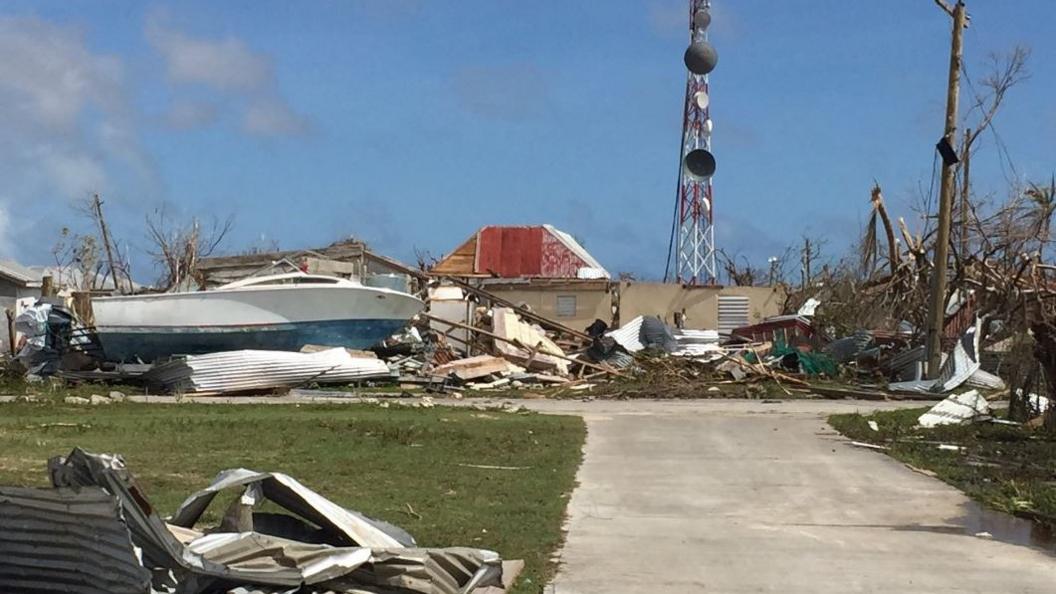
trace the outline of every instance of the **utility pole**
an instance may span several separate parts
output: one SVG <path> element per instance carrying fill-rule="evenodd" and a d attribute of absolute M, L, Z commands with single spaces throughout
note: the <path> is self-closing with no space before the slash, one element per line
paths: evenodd
<path fill-rule="evenodd" d="M 811 258 L 812 260 L 811 243 L 809 237 L 804 237 L 804 246 L 802 256 L 802 288 L 806 288 L 810 284 L 811 278 Z"/>
<path fill-rule="evenodd" d="M 943 161 L 938 218 L 938 230 L 936 242 L 926 334 L 927 378 L 932 379 L 937 377 L 941 364 L 941 341 L 944 327 L 951 220 L 951 208 L 953 200 L 955 166 L 958 160 L 954 149 L 958 109 L 959 87 L 963 42 L 963 31 L 966 25 L 966 8 L 963 0 L 958 0 L 953 8 L 944 0 L 935 0 L 940 7 L 952 17 L 953 24 L 944 136 L 937 146 Z"/>
<path fill-rule="evenodd" d="M 962 259 L 967 256 L 969 247 L 968 234 L 969 221 L 970 181 L 970 150 L 971 128 L 965 130 L 962 154 L 962 168 L 960 212 L 960 246 Z"/>
<path fill-rule="evenodd" d="M 101 201 L 97 193 L 93 195 L 92 207 L 100 228 L 101 237 L 104 245 L 108 260 L 109 274 L 113 279 L 115 291 L 119 291 L 119 280 L 117 271 L 114 261 L 109 233 L 101 209 Z M 106 276 L 103 277 L 103 284 L 105 285 Z"/>

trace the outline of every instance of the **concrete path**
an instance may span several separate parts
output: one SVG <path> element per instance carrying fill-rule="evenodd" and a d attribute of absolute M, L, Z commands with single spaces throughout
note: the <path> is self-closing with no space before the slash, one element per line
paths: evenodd
<path fill-rule="evenodd" d="M 583 413 L 589 430 L 578 487 L 570 501 L 567 542 L 561 555 L 561 570 L 548 590 L 554 594 L 722 592 L 841 593 L 1056 592 L 1056 557 L 1036 549 L 972 536 L 986 529 L 996 534 L 1023 527 L 1002 514 L 984 514 L 958 491 L 937 480 L 915 472 L 880 453 L 854 448 L 825 424 L 825 412 L 862 408 L 891 408 L 893 404 L 804 401 L 773 404 L 739 401 L 699 401 L 690 403 L 621 402 L 540 404 L 550 412 Z"/>

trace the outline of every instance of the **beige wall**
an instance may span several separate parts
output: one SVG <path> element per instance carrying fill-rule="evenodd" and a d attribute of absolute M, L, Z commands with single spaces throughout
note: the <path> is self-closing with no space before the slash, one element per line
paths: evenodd
<path fill-rule="evenodd" d="M 526 304 L 535 312 L 578 330 L 584 329 L 599 318 L 608 324 L 612 322 L 612 291 L 618 291 L 619 317 L 621 322 L 627 322 L 640 315 L 659 316 L 670 324 L 674 324 L 674 312 L 686 311 L 686 328 L 699 329 L 718 329 L 718 296 L 747 296 L 750 300 L 750 323 L 756 323 L 768 317 L 781 314 L 785 294 L 781 287 L 686 287 L 676 284 L 625 282 L 617 284 L 595 283 L 540 284 L 526 285 L 487 284 L 485 289 L 516 304 Z M 559 296 L 576 296 L 576 315 L 569 317 L 557 316 L 557 301 Z"/>
<path fill-rule="evenodd" d="M 781 314 L 785 292 L 779 287 L 744 287 L 740 286 L 718 287 L 686 287 L 677 284 L 620 282 L 620 323 L 629 321 L 640 315 L 659 316 L 668 323 L 673 324 L 673 313 L 685 310 L 687 329 L 718 329 L 718 296 L 747 296 L 750 300 L 750 323 L 756 323 L 767 317 Z"/>
<path fill-rule="evenodd" d="M 536 313 L 572 328 L 581 331 L 598 319 L 610 325 L 612 320 L 612 297 L 608 287 L 603 284 L 595 284 L 589 287 L 577 286 L 557 286 L 547 285 L 535 287 L 495 286 L 484 287 L 487 291 L 518 305 L 527 304 Z M 559 296 L 576 296 L 576 311 L 575 316 L 562 317 L 557 315 L 557 300 Z"/>

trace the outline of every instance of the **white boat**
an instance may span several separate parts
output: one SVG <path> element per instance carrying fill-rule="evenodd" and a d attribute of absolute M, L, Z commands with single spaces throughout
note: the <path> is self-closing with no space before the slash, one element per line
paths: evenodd
<path fill-rule="evenodd" d="M 173 355 L 198 354 L 245 349 L 295 351 L 308 344 L 362 349 L 375 345 L 405 327 L 410 319 L 424 309 L 424 303 L 412 295 L 391 289 L 364 286 L 357 281 L 299 272 L 245 279 L 207 291 L 95 298 L 92 302 L 96 330 L 106 358 L 113 361 L 148 362 Z"/>

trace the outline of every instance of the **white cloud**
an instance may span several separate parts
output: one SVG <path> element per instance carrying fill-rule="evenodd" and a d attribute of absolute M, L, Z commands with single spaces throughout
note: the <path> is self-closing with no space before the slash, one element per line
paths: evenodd
<path fill-rule="evenodd" d="M 114 191 L 117 198 L 134 194 L 143 199 L 157 189 L 156 174 L 137 131 L 135 110 L 128 97 L 122 61 L 117 57 L 92 50 L 80 28 L 55 24 L 33 17 L 0 17 L 0 135 L 0 179 L 4 179 L 4 195 L 0 197 L 4 249 L 19 248 L 8 256 L 45 261 L 52 242 L 47 234 L 71 213 L 64 206 L 93 192 Z"/>
<path fill-rule="evenodd" d="M 93 54 L 85 45 L 81 33 L 75 29 L 57 26 L 38 19 L 25 17 L 0 17 L 0 90 L 5 96 L 5 109 L 12 109 L 39 124 L 59 128 L 68 128 L 74 125 L 85 104 L 91 104 L 107 112 L 113 112 L 123 107 L 122 72 L 120 61 L 115 57 Z"/>
<path fill-rule="evenodd" d="M 246 109 L 243 120 L 243 129 L 249 133 L 263 136 L 294 135 L 303 133 L 308 130 L 308 125 L 305 119 L 291 110 L 288 105 L 280 101 L 270 100 L 262 100 L 251 103 Z"/>
<path fill-rule="evenodd" d="M 107 175 L 101 162 L 85 153 L 74 151 L 64 151 L 50 147 L 41 147 L 38 152 L 38 159 L 41 173 L 45 174 L 54 188 L 60 195 L 72 198 L 80 198 L 95 192 L 105 192 L 109 189 L 107 185 Z"/>
<path fill-rule="evenodd" d="M 232 37 L 219 40 L 196 39 L 182 33 L 164 28 L 158 18 L 148 20 L 146 31 L 147 40 L 162 54 L 166 62 L 168 76 L 174 83 L 204 84 L 218 89 L 245 92 L 256 92 L 268 86 L 273 80 L 274 75 L 271 61 L 262 55 L 253 53 L 242 41 Z"/>
<path fill-rule="evenodd" d="M 180 130 L 195 128 L 213 123 L 219 116 L 217 106 L 210 102 L 181 99 L 173 102 L 165 116 L 166 123 L 169 127 Z"/>
<path fill-rule="evenodd" d="M 145 32 L 148 41 L 161 55 L 165 61 L 168 80 L 176 88 L 188 85 L 197 85 L 216 92 L 238 104 L 241 111 L 241 129 L 250 134 L 266 136 L 293 135 L 305 132 L 308 127 L 307 119 L 294 110 L 279 93 L 273 60 L 264 54 L 252 50 L 241 40 L 231 36 L 221 39 L 198 38 L 173 29 L 166 23 L 163 15 L 156 14 L 147 20 Z M 215 107 L 207 112 L 200 104 L 196 106 L 179 98 L 173 105 L 167 117 L 171 125 L 180 128 L 190 128 L 211 123 L 216 117 Z"/>

